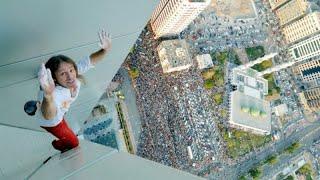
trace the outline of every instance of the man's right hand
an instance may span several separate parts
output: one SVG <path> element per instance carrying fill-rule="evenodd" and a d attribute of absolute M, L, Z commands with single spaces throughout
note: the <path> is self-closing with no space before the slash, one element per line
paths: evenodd
<path fill-rule="evenodd" d="M 40 84 L 41 87 L 44 92 L 44 96 L 47 97 L 47 96 L 51 96 L 55 88 L 55 83 L 54 83 L 50 69 L 46 69 L 44 64 L 42 62 L 40 69 L 38 73 L 38 77 Z"/>

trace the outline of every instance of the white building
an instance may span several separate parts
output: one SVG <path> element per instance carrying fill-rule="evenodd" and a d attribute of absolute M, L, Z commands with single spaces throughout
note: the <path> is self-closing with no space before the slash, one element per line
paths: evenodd
<path fill-rule="evenodd" d="M 283 33 L 288 44 L 299 40 L 309 36 L 320 31 L 320 12 L 313 12 L 298 20 L 284 27 L 282 30 Z"/>
<path fill-rule="evenodd" d="M 198 64 L 198 68 L 201 69 L 203 69 L 213 67 L 213 64 L 212 59 L 210 54 L 204 54 L 202 55 L 197 55 L 196 58 Z"/>
<path fill-rule="evenodd" d="M 192 65 L 192 61 L 189 54 L 188 50 L 188 46 L 185 40 L 169 40 L 165 41 L 162 41 L 157 48 L 158 53 L 160 60 L 161 65 L 164 73 L 168 73 L 176 71 L 180 71 L 186 69 L 187 69 Z"/>
<path fill-rule="evenodd" d="M 284 25 L 300 17 L 305 14 L 306 14 L 308 7 L 308 1 L 306 0 L 291 0 L 275 11 L 276 14 L 279 19 L 280 23 L 280 25 Z"/>
<path fill-rule="evenodd" d="M 243 69 L 239 68 L 235 68 L 232 72 L 232 78 L 231 83 L 237 86 L 237 90 L 231 93 L 230 100 L 230 117 L 229 122 L 231 127 L 248 131 L 253 133 L 258 134 L 266 135 L 271 133 L 271 112 L 270 103 L 264 100 L 264 96 L 268 94 L 268 81 L 265 79 L 259 76 L 257 71 L 250 68 Z"/>
<path fill-rule="evenodd" d="M 290 0 L 269 0 L 270 6 L 271 4 L 271 9 L 273 10 L 277 8 L 288 1 Z"/>
<path fill-rule="evenodd" d="M 159 4 L 156 8 L 151 17 L 151 26 L 156 36 L 156 38 L 166 36 L 177 35 L 187 27 L 210 3 L 210 0 L 160 0 Z"/>
<path fill-rule="evenodd" d="M 263 99 L 265 95 L 269 94 L 268 93 L 268 81 L 262 77 L 258 76 L 258 72 L 255 70 L 250 68 L 243 70 L 237 69 L 239 68 L 234 68 L 232 74 L 232 78 L 231 82 L 232 84 L 237 86 L 239 91 L 246 94 L 259 99 Z"/>
<path fill-rule="evenodd" d="M 229 122 L 231 127 L 244 130 L 244 131 L 248 131 L 256 134 L 267 135 L 271 133 L 271 110 L 269 102 L 262 99 L 258 99 L 246 94 L 239 91 L 231 92 L 231 101 L 230 105 L 231 107 L 230 118 Z"/>
<path fill-rule="evenodd" d="M 290 47 L 289 52 L 292 56 L 296 63 L 297 62 L 302 61 L 308 59 L 313 58 L 320 55 L 320 34 L 318 34 L 303 41 L 293 45 L 293 46 Z"/>
<path fill-rule="evenodd" d="M 270 103 L 264 100 L 264 96 L 268 94 L 268 81 L 261 76 L 261 73 L 249 67 L 262 62 L 265 60 L 269 60 L 277 54 L 270 54 L 256 60 L 243 65 L 237 67 L 232 70 L 232 76 L 231 83 L 237 87 L 236 91 L 231 92 L 230 99 L 230 113 L 229 122 L 230 126 L 239 129 L 253 133 L 263 135 L 267 135 L 271 133 L 271 110 Z"/>
<path fill-rule="evenodd" d="M 287 114 L 288 112 L 288 108 L 286 104 L 281 104 L 273 108 L 273 112 L 274 111 L 276 116 L 283 116 Z"/>

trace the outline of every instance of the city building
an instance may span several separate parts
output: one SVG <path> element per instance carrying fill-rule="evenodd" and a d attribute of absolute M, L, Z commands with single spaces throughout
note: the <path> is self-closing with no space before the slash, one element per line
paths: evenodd
<path fill-rule="evenodd" d="M 197 55 L 196 58 L 198 64 L 198 68 L 201 69 L 203 69 L 213 67 L 213 64 L 212 59 L 210 54 L 204 54 L 202 55 Z"/>
<path fill-rule="evenodd" d="M 257 134 L 267 135 L 271 133 L 271 110 L 270 103 L 264 100 L 264 95 L 268 95 L 268 81 L 265 79 L 259 76 L 257 71 L 248 67 L 248 68 L 243 69 L 239 68 L 234 68 L 232 72 L 232 78 L 231 83 L 237 87 L 236 91 L 231 92 L 230 101 L 230 117 L 229 122 L 231 127 L 237 128 Z"/>
<path fill-rule="evenodd" d="M 239 91 L 235 91 L 231 93 L 231 101 L 230 105 L 231 107 L 230 118 L 229 122 L 231 127 L 244 130 L 244 131 L 248 131 L 256 134 L 267 135 L 271 133 L 271 110 L 269 102 L 262 99 L 259 99 L 246 94 Z"/>
<path fill-rule="evenodd" d="M 273 10 L 277 8 L 288 1 L 290 0 L 269 0 L 270 6 L 271 4 L 271 9 Z"/>
<path fill-rule="evenodd" d="M 301 102 L 304 106 L 305 110 L 312 111 L 318 111 L 320 108 L 320 59 L 314 59 L 316 60 L 311 60 L 302 64 L 298 65 L 296 68 L 299 73 L 301 76 L 301 78 L 304 83 L 304 91 L 301 93 L 299 95 Z"/>
<path fill-rule="evenodd" d="M 299 40 L 307 37 L 311 35 L 320 31 L 320 12 L 313 12 L 298 20 L 284 27 L 282 30 L 283 33 L 287 42 L 288 43 L 292 43 Z"/>
<path fill-rule="evenodd" d="M 317 83 L 315 82 L 320 81 L 320 59 L 316 59 L 318 60 L 312 60 L 308 62 L 301 64 L 298 67 L 297 65 L 298 71 L 299 71 L 303 81 L 306 83 Z"/>
<path fill-rule="evenodd" d="M 293 45 L 289 48 L 289 52 L 293 58 L 295 62 L 298 62 L 312 58 L 313 58 L 320 55 L 320 34 L 318 34 L 298 43 Z"/>
<path fill-rule="evenodd" d="M 269 94 L 268 93 L 268 81 L 262 77 L 258 76 L 258 72 L 255 70 L 250 68 L 243 70 L 236 68 L 234 68 L 232 74 L 232 78 L 231 83 L 236 86 L 237 86 L 238 91 L 256 98 L 259 99 L 263 99 L 265 95 Z"/>
<path fill-rule="evenodd" d="M 282 117 L 283 116 L 287 114 L 288 113 L 288 109 L 287 104 L 281 104 L 279 105 L 274 107 L 273 110 L 276 116 Z"/>
<path fill-rule="evenodd" d="M 281 26 L 286 24 L 297 18 L 301 17 L 302 15 L 306 14 L 308 7 L 308 1 L 306 0 L 291 0 L 275 11 L 275 13 L 279 19 L 280 23 Z"/>
<path fill-rule="evenodd" d="M 319 111 L 320 109 L 320 87 L 315 87 L 317 88 L 313 88 L 307 89 L 307 90 L 303 92 L 304 97 L 309 108 L 314 111 Z"/>
<path fill-rule="evenodd" d="M 175 71 L 180 71 L 186 69 L 187 69 L 192 65 L 192 61 L 189 54 L 188 50 L 188 46 L 185 40 L 169 40 L 165 41 L 162 41 L 157 48 L 158 53 L 160 60 L 161 65 L 164 73 L 167 73 Z"/>
<path fill-rule="evenodd" d="M 160 0 L 159 4 L 154 11 L 151 17 L 150 23 L 156 38 L 167 36 L 177 35 L 187 27 L 210 3 L 210 0 Z"/>

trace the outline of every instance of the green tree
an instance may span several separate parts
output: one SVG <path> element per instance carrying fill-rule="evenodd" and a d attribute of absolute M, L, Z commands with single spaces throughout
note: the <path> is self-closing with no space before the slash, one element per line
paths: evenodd
<path fill-rule="evenodd" d="M 216 57 L 220 64 L 223 65 L 224 65 L 227 59 L 228 52 L 218 52 L 217 54 L 216 52 Z"/>
<path fill-rule="evenodd" d="M 261 169 L 257 167 L 253 168 L 249 170 L 249 175 L 250 173 L 251 177 L 256 178 L 260 177 L 260 176 L 262 173 Z"/>
<path fill-rule="evenodd" d="M 223 73 L 220 69 L 216 69 L 215 71 L 215 75 L 213 77 L 214 81 L 215 81 L 217 86 L 222 86 L 224 84 L 224 80 Z"/>
<path fill-rule="evenodd" d="M 292 144 L 284 150 L 286 151 L 285 152 L 292 154 L 290 153 L 292 153 L 300 147 L 300 144 L 297 142 L 296 142 Z"/>
<path fill-rule="evenodd" d="M 303 165 L 302 167 L 297 170 L 298 175 L 299 174 L 306 175 L 311 174 L 312 171 L 311 166 L 308 162 L 307 164 Z"/>
<path fill-rule="evenodd" d="M 222 95 L 224 94 L 220 93 L 215 93 L 217 94 L 214 94 L 213 98 L 216 104 L 218 104 L 218 105 L 222 103 L 223 101 L 223 96 Z"/>
<path fill-rule="evenodd" d="M 212 68 L 209 69 L 204 71 L 203 70 L 202 75 L 203 79 L 207 80 L 208 79 L 212 79 L 214 76 L 216 71 Z"/>
<path fill-rule="evenodd" d="M 263 46 L 257 46 L 255 47 L 250 47 L 245 49 L 245 50 L 250 61 L 252 61 L 260 57 L 264 56 L 265 53 L 264 50 Z"/>
<path fill-rule="evenodd" d="M 276 155 L 272 155 L 270 156 L 266 159 L 265 163 L 267 163 L 271 165 L 275 164 L 277 161 L 277 156 Z"/>
<path fill-rule="evenodd" d="M 242 63 L 240 60 L 239 56 L 237 55 L 235 55 L 234 64 L 239 65 L 243 64 Z"/>
<path fill-rule="evenodd" d="M 139 75 L 139 70 L 137 68 L 133 67 L 134 68 L 130 68 L 129 71 L 129 75 L 132 79 L 136 79 Z"/>
<path fill-rule="evenodd" d="M 227 116 L 227 111 L 225 109 L 221 109 L 220 113 L 222 117 L 226 118 Z"/>
<path fill-rule="evenodd" d="M 294 180 L 294 177 L 292 175 L 290 175 L 288 176 L 283 180 Z"/>
<path fill-rule="evenodd" d="M 306 180 L 313 180 L 312 176 L 310 175 L 312 174 L 307 174 L 306 176 Z"/>
<path fill-rule="evenodd" d="M 211 79 L 207 79 L 206 81 L 205 79 L 204 85 L 205 89 L 212 89 L 214 86 L 214 81 Z"/>
<path fill-rule="evenodd" d="M 222 86 L 224 83 L 224 79 L 221 77 L 220 77 L 216 79 L 216 85 L 218 86 Z"/>

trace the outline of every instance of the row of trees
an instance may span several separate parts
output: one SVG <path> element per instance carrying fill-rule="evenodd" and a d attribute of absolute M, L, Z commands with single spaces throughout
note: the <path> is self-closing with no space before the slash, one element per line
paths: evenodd
<path fill-rule="evenodd" d="M 259 164 L 248 171 L 249 175 L 254 179 L 256 179 L 262 175 L 263 169 L 262 171 L 262 166 L 266 164 L 273 165 L 277 163 L 278 161 L 278 156 L 275 154 L 268 156 L 265 160 L 260 163 Z M 296 142 L 293 143 L 282 151 L 280 154 L 283 153 L 287 153 L 291 154 L 295 152 L 300 146 L 300 143 Z M 309 167 L 307 166 L 308 165 L 304 166 L 297 171 L 298 173 L 307 175 L 307 174 L 311 172 Z M 242 176 L 238 179 L 246 179 L 245 176 Z"/>
<path fill-rule="evenodd" d="M 127 149 L 129 153 L 134 154 L 134 153 L 131 140 L 130 139 L 129 130 L 126 123 L 120 103 L 118 102 L 116 105 L 116 107 L 118 115 L 120 122 L 121 129 L 123 129 L 123 134 Z"/>

